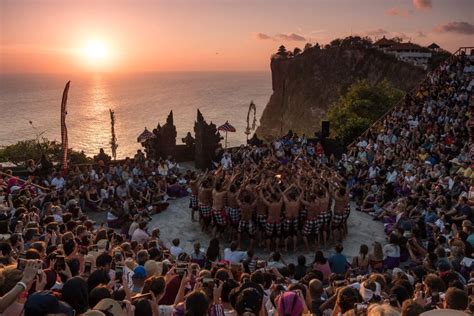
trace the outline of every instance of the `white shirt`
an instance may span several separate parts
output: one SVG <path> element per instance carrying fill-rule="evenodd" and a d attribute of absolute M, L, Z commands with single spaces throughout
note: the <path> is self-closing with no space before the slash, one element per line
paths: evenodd
<path fill-rule="evenodd" d="M 62 177 L 58 179 L 57 177 L 54 177 L 51 182 L 51 185 L 55 186 L 56 190 L 60 190 L 64 187 L 65 183 L 65 181 Z"/>
<path fill-rule="evenodd" d="M 143 243 L 148 240 L 149 236 L 145 231 L 139 228 L 137 228 L 133 233 L 131 239 L 131 241 L 136 241 L 140 243 Z"/>
<path fill-rule="evenodd" d="M 397 245 L 390 244 L 386 244 L 383 248 L 384 257 L 390 257 L 399 258 L 400 256 L 400 247 Z"/>
<path fill-rule="evenodd" d="M 394 183 L 396 181 L 397 177 L 397 172 L 398 171 L 394 170 L 391 172 L 387 172 L 387 174 L 386 179 L 387 183 Z"/>
<path fill-rule="evenodd" d="M 183 251 L 184 250 L 180 247 L 171 246 L 170 248 L 170 252 L 176 259 Z"/>
<path fill-rule="evenodd" d="M 224 260 L 226 260 L 232 263 L 239 263 L 243 260 L 244 260 L 246 256 L 246 252 L 242 251 L 231 251 L 231 249 L 229 248 L 225 248 L 224 251 Z"/>
<path fill-rule="evenodd" d="M 224 170 L 226 170 L 232 167 L 232 161 L 230 157 L 231 156 L 223 156 L 221 160 L 221 165 L 222 165 Z"/>

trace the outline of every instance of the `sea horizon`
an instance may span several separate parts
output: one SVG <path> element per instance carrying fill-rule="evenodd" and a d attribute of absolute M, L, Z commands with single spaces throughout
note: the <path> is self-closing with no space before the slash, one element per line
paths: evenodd
<path fill-rule="evenodd" d="M 229 146 L 236 146 L 245 143 L 246 136 L 244 132 L 248 107 L 252 100 L 257 106 L 257 119 L 258 121 L 271 94 L 271 73 L 267 71 L 152 71 L 127 73 L 122 72 L 78 73 L 67 75 L 56 73 L 0 73 L 0 108 L 9 123 L 0 127 L 0 146 L 6 146 L 21 140 L 34 139 L 39 134 L 51 140 L 60 140 L 60 124 L 59 117 L 62 92 L 67 81 L 71 80 L 68 102 L 68 114 L 66 120 L 69 138 L 69 147 L 84 152 L 89 156 L 96 155 L 101 147 L 110 155 L 110 125 L 109 108 L 115 111 L 117 121 L 115 128 L 118 140 L 117 159 L 131 156 L 142 146 L 136 142 L 136 137 L 147 127 L 150 131 L 159 124 L 164 124 L 168 114 L 172 109 L 177 130 L 177 144 L 181 144 L 181 139 L 188 131 L 194 135 L 193 129 L 196 116 L 196 109 L 200 109 L 206 121 L 221 125 L 227 120 L 236 127 L 237 132 L 228 135 Z"/>

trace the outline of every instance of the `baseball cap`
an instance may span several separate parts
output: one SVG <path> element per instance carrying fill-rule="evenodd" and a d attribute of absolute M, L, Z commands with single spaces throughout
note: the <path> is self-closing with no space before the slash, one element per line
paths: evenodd
<path fill-rule="evenodd" d="M 142 266 L 138 266 L 132 271 L 134 272 L 133 277 L 133 278 L 144 279 L 145 279 L 147 275 L 146 272 L 145 268 Z"/>

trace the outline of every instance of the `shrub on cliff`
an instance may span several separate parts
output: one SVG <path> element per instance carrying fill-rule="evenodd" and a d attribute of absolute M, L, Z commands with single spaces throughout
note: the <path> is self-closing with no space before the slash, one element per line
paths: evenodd
<path fill-rule="evenodd" d="M 40 140 L 33 139 L 31 140 L 25 140 L 17 142 L 17 143 L 0 148 L 0 162 L 11 162 L 18 166 L 26 166 L 26 162 L 30 159 L 34 159 L 38 161 L 43 153 L 53 162 L 60 162 L 62 159 L 62 147 L 60 143 L 44 138 Z M 85 163 L 91 160 L 82 152 L 78 152 L 71 149 L 68 149 L 70 163 Z"/>
<path fill-rule="evenodd" d="M 369 127 L 379 118 L 394 106 L 404 95 L 403 91 L 393 87 L 389 81 L 385 80 L 376 84 L 372 84 L 365 80 L 361 80 L 351 85 L 345 95 L 341 96 L 339 100 L 332 105 L 328 113 L 328 118 L 331 123 L 332 135 L 344 145 L 346 145 L 350 143 Z"/>

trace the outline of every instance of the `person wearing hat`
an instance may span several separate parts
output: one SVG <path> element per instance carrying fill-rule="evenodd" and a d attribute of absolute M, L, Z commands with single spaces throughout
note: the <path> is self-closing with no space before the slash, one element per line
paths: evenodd
<path fill-rule="evenodd" d="M 133 270 L 133 274 L 132 279 L 133 285 L 132 292 L 136 294 L 142 293 L 141 292 L 143 287 L 146 279 L 147 275 L 146 271 L 144 267 L 139 265 Z"/>
<path fill-rule="evenodd" d="M 104 298 L 98 303 L 93 308 L 94 311 L 100 311 L 106 315 L 115 316 L 134 316 L 134 307 L 128 300 L 124 300 L 122 305 L 117 301 L 113 299 L 109 298 Z"/>
<path fill-rule="evenodd" d="M 74 316 L 75 312 L 73 308 L 65 302 L 61 301 L 49 291 L 41 291 L 29 295 L 24 305 L 24 316 L 46 316 L 52 314 L 59 314 L 69 316 Z"/>

